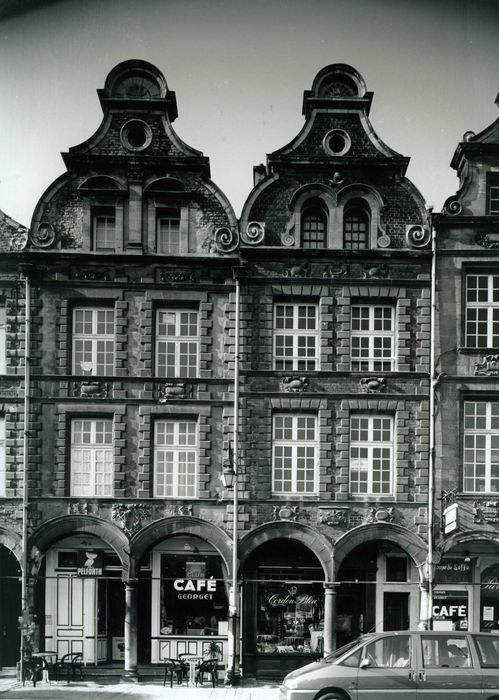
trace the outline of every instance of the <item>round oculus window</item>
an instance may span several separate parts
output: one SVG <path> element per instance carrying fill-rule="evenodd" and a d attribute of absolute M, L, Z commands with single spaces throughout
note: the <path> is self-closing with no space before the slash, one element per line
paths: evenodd
<path fill-rule="evenodd" d="M 149 125 L 140 120 L 135 119 L 127 122 L 121 129 L 121 141 L 126 149 L 132 151 L 141 151 L 147 148 L 150 144 L 152 140 L 152 131 Z"/>
<path fill-rule="evenodd" d="M 351 145 L 351 140 L 347 132 L 338 128 L 327 133 L 323 140 L 323 146 L 328 155 L 339 156 L 345 155 L 350 149 Z"/>

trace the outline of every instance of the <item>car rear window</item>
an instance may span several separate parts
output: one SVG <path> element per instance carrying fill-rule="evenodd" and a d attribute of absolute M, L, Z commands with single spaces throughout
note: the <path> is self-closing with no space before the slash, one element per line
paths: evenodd
<path fill-rule="evenodd" d="M 490 635 L 475 637 L 481 667 L 492 668 L 499 668 L 499 637 L 494 637 Z"/>

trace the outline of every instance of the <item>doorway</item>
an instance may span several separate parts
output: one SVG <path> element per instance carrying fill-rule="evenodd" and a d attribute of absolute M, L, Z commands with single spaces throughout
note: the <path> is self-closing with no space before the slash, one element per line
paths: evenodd
<path fill-rule="evenodd" d="M 19 659 L 20 649 L 20 642 L 19 617 L 21 613 L 21 571 L 19 563 L 14 554 L 4 546 L 0 544 L 0 663 L 0 667 L 14 667 Z"/>

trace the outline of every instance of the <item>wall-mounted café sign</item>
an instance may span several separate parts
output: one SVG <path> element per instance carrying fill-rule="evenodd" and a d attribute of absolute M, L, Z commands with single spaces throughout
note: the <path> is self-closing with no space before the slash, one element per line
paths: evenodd
<path fill-rule="evenodd" d="M 444 558 L 436 566 L 436 583 L 472 583 L 472 571 L 471 562 L 464 561 L 464 558 Z"/>
<path fill-rule="evenodd" d="M 103 557 L 102 552 L 91 552 L 82 550 L 78 552 L 77 568 L 76 572 L 78 576 L 102 576 L 103 568 Z"/>
<path fill-rule="evenodd" d="M 176 594 L 176 598 L 179 600 L 212 600 L 217 591 L 217 580 L 211 578 L 209 579 L 199 579 L 175 579 L 173 582 L 173 588 Z"/>

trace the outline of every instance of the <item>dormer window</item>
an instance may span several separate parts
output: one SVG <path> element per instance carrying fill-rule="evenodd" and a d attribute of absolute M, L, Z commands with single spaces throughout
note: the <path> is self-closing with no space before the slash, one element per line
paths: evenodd
<path fill-rule="evenodd" d="M 92 231 L 93 249 L 97 251 L 109 250 L 114 251 L 116 246 L 116 216 L 115 207 L 103 207 L 92 210 Z"/>
<path fill-rule="evenodd" d="M 343 221 L 343 226 L 344 248 L 352 250 L 359 250 L 368 248 L 370 221 L 369 215 L 365 209 L 357 204 L 345 210 Z"/>
<path fill-rule="evenodd" d="M 169 208 L 167 209 L 161 209 L 157 210 L 156 243 L 157 252 L 163 254 L 173 255 L 181 253 L 180 218 L 180 209 L 176 208 Z"/>
<path fill-rule="evenodd" d="M 302 248 L 323 248 L 326 246 L 327 226 L 327 214 L 322 202 L 313 200 L 306 203 L 302 211 L 301 220 Z"/>

